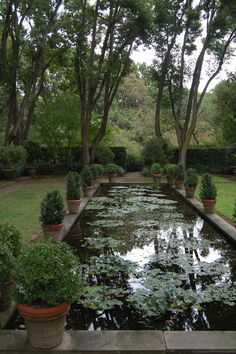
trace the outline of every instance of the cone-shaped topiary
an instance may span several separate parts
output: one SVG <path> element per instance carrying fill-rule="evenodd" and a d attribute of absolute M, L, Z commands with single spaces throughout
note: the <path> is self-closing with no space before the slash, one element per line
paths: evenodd
<path fill-rule="evenodd" d="M 21 248 L 21 235 L 19 231 L 13 226 L 7 223 L 3 224 L 0 224 L 0 242 L 1 242 L 7 245 L 12 253 L 15 257 L 19 255 Z"/>
<path fill-rule="evenodd" d="M 41 204 L 41 214 L 39 219 L 42 223 L 44 225 L 54 225 L 62 223 L 64 218 L 65 214 L 64 206 L 62 197 L 59 191 L 58 190 L 54 190 L 47 193 L 46 197 L 43 200 Z"/>
<path fill-rule="evenodd" d="M 85 165 L 82 170 L 81 173 L 81 178 L 82 184 L 85 188 L 86 187 L 92 186 L 93 182 L 93 177 L 90 169 L 88 165 Z"/>
<path fill-rule="evenodd" d="M 184 183 L 185 187 L 189 187 L 194 188 L 197 186 L 198 181 L 198 177 L 195 169 L 191 168 L 187 169 L 185 176 Z"/>
<path fill-rule="evenodd" d="M 67 200 L 79 200 L 81 197 L 80 178 L 80 174 L 79 176 L 78 172 L 69 172 L 67 176 L 67 192 L 66 196 Z"/>
<path fill-rule="evenodd" d="M 200 191 L 199 195 L 202 200 L 215 200 L 217 195 L 217 191 L 216 187 L 212 181 L 212 176 L 207 173 L 203 175 L 201 181 Z"/>

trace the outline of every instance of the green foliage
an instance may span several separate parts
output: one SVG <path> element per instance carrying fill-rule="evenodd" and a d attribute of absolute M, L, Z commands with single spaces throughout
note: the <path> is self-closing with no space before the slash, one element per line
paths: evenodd
<path fill-rule="evenodd" d="M 156 162 L 162 165 L 167 163 L 171 158 L 172 156 L 172 149 L 169 143 L 164 139 L 154 137 L 148 141 L 147 142 L 144 147 L 143 153 L 144 163 L 148 165 L 151 165 Z"/>
<path fill-rule="evenodd" d="M 212 181 L 212 176 L 207 173 L 203 175 L 201 180 L 200 189 L 199 195 L 202 200 L 206 199 L 212 200 L 216 199 L 217 193 L 216 187 Z"/>
<path fill-rule="evenodd" d="M 67 200 L 79 200 L 81 196 L 80 181 L 80 177 L 78 173 L 76 172 L 69 172 L 67 176 L 67 191 L 66 196 Z"/>
<path fill-rule="evenodd" d="M 175 167 L 174 176 L 177 181 L 184 181 L 184 177 L 185 177 L 184 173 L 184 169 L 182 165 L 176 165 Z"/>
<path fill-rule="evenodd" d="M 4 240 L 1 239 L 0 242 L 0 289 L 4 284 L 4 283 L 9 281 L 11 278 L 13 270 L 14 264 L 14 257 L 11 251 L 11 247 L 9 247 L 9 245 L 4 243 Z"/>
<path fill-rule="evenodd" d="M 114 156 L 113 160 L 109 162 L 113 162 L 119 166 L 121 166 L 125 169 L 126 169 L 127 163 L 127 151 L 126 147 L 122 146 L 117 146 L 113 147 L 110 147 L 111 151 L 113 152 Z"/>
<path fill-rule="evenodd" d="M 54 190 L 54 191 L 47 192 L 46 196 L 43 200 L 41 204 L 41 214 L 39 219 L 42 223 L 44 225 L 54 225 L 62 223 L 65 213 L 63 199 L 59 191 L 58 190 Z"/>
<path fill-rule="evenodd" d="M 186 172 L 184 182 L 185 187 L 194 187 L 194 189 L 197 185 L 198 181 L 198 176 L 195 169 L 191 168 L 187 169 Z"/>
<path fill-rule="evenodd" d="M 84 284 L 78 259 L 73 253 L 72 249 L 64 242 L 58 242 L 56 243 L 51 240 L 42 240 L 31 245 L 25 246 L 22 253 L 17 261 L 15 272 L 15 290 L 14 290 L 16 301 L 31 306 L 35 305 L 40 306 L 46 306 L 57 305 L 64 302 L 71 302 L 79 299 L 84 288 Z"/>
<path fill-rule="evenodd" d="M 85 165 L 87 166 L 84 166 L 81 172 L 81 178 L 82 184 L 85 188 L 86 187 L 92 186 L 93 182 L 93 176 L 89 167 L 89 166 Z"/>
<path fill-rule="evenodd" d="M 8 170 L 13 170 L 19 172 L 22 170 L 25 164 L 26 158 L 26 151 L 23 147 L 7 146 L 0 146 L 0 170 L 4 170 L 4 169 Z"/>
<path fill-rule="evenodd" d="M 153 165 L 152 163 L 151 169 L 151 173 L 154 174 L 158 174 L 162 173 L 162 169 L 160 164 L 158 163 L 154 163 Z"/>
<path fill-rule="evenodd" d="M 40 162 L 41 158 L 41 149 L 40 144 L 34 141 L 28 140 L 23 143 L 23 147 L 26 149 L 27 155 L 27 160 L 26 158 L 27 164 L 36 164 Z"/>
<path fill-rule="evenodd" d="M 131 172 L 140 171 L 142 168 L 143 163 L 143 159 L 140 154 L 133 154 L 129 153 L 127 156 L 127 170 Z"/>
<path fill-rule="evenodd" d="M 104 169 L 104 173 L 111 174 L 117 174 L 119 170 L 119 166 L 115 165 L 117 164 L 111 163 L 109 164 L 107 164 Z"/>
<path fill-rule="evenodd" d="M 100 176 L 104 173 L 104 169 L 103 165 L 99 164 L 95 164 L 94 166 L 96 166 L 98 172 L 98 176 Z"/>
<path fill-rule="evenodd" d="M 175 173 L 177 165 L 173 164 L 170 164 L 166 165 L 166 174 L 171 177 L 175 177 Z"/>
<path fill-rule="evenodd" d="M 99 171 L 96 164 L 93 164 L 89 165 L 89 167 L 93 177 L 93 180 L 96 180 L 100 174 L 99 175 Z"/>
<path fill-rule="evenodd" d="M 114 159 L 114 154 L 111 150 L 110 148 L 106 147 L 99 147 L 97 150 L 96 155 L 96 159 L 99 163 L 103 165 L 107 165 L 108 163 L 112 163 Z"/>
<path fill-rule="evenodd" d="M 163 171 L 166 175 L 168 171 L 168 168 L 173 164 L 170 163 L 168 163 L 164 165 L 163 170 Z"/>
<path fill-rule="evenodd" d="M 9 248 L 11 252 L 15 257 L 19 255 L 21 248 L 21 235 L 19 231 L 13 226 L 7 223 L 3 224 L 4 223 L 0 224 L 0 242 L 7 245 Z"/>

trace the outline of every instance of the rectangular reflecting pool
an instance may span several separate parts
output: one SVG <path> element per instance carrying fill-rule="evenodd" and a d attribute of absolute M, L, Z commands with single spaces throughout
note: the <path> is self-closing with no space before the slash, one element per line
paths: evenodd
<path fill-rule="evenodd" d="M 66 329 L 103 330 L 141 330 L 145 329 L 178 330 L 236 330 L 236 251 L 229 243 L 165 186 L 140 185 L 104 187 L 101 190 L 99 196 L 93 198 L 66 240 L 74 249 L 81 262 L 86 283 L 84 295 L 78 302 L 72 304 L 67 318 Z M 25 328 L 18 314 L 7 328 Z"/>

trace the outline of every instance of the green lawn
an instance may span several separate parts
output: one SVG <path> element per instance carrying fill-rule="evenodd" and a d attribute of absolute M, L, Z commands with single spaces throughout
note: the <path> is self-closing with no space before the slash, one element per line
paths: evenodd
<path fill-rule="evenodd" d="M 21 233 L 24 241 L 27 241 L 34 232 L 40 229 L 39 215 L 40 213 L 40 204 L 45 195 L 48 190 L 59 189 L 63 196 L 65 195 L 65 178 L 59 177 L 45 177 L 40 179 L 30 180 L 28 183 L 20 185 L 18 189 L 10 191 L 10 186 L 8 192 L 0 195 L 0 222 L 7 222 L 15 226 Z"/>
<path fill-rule="evenodd" d="M 232 216 L 234 205 L 235 200 L 236 202 L 236 178 L 234 177 L 225 177 L 213 176 L 213 180 L 217 188 L 217 197 L 216 210 L 221 214 L 230 220 L 232 220 Z M 199 197 L 199 187 L 200 183 L 199 183 L 196 194 L 197 197 Z"/>

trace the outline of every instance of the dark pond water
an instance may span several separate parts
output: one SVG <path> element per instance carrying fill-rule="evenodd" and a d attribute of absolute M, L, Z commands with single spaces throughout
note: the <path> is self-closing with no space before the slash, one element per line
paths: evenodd
<path fill-rule="evenodd" d="M 87 281 L 85 296 L 77 303 L 72 304 L 67 319 L 66 329 L 102 330 L 129 329 L 137 330 L 143 329 L 182 330 L 236 330 L 236 292 L 235 287 L 236 251 L 227 241 L 165 187 L 145 186 L 132 186 L 128 187 L 104 187 L 100 195 L 91 202 L 79 222 L 68 237 L 67 241 L 75 250 L 83 267 L 83 271 Z M 9 326 L 13 328 L 23 327 L 18 315 Z"/>

